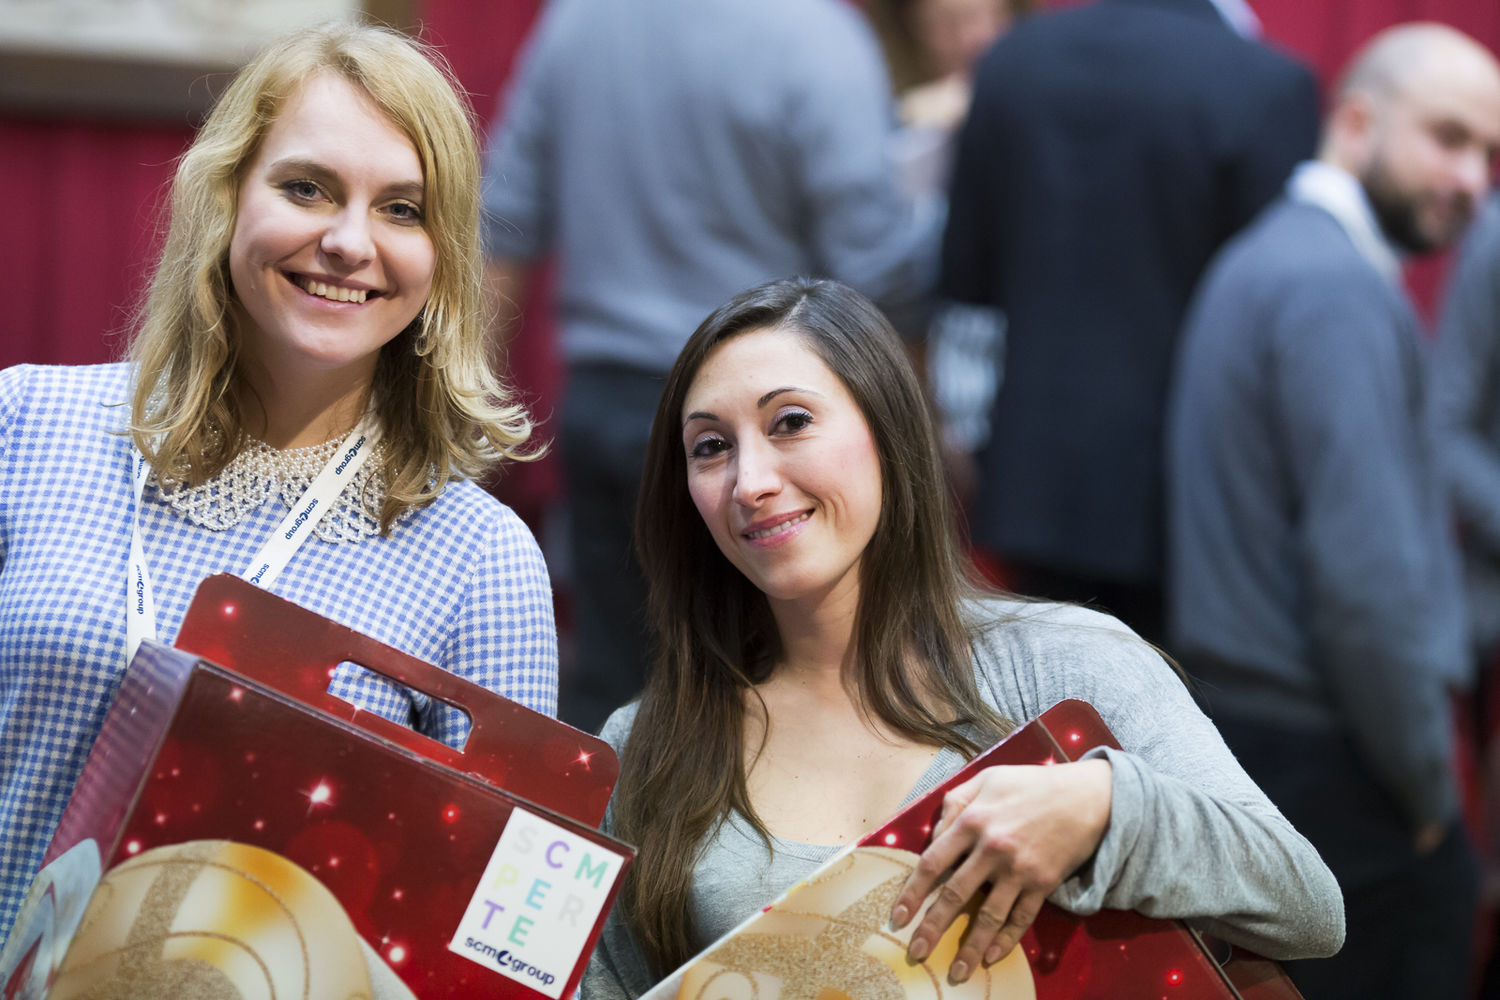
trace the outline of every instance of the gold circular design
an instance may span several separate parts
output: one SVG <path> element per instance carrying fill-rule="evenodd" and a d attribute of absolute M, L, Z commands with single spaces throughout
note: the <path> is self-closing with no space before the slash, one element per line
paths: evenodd
<path fill-rule="evenodd" d="M 976 898 L 944 933 L 925 962 L 910 962 L 905 948 L 931 902 L 931 897 L 902 930 L 891 930 L 888 915 L 917 862 L 917 854 L 892 848 L 860 847 L 794 889 L 684 970 L 677 1000 L 1005 1000 L 1035 1000 L 1035 983 L 1020 947 L 992 966 L 977 968 L 964 984 L 950 984 L 947 973 L 979 902 Z"/>
<path fill-rule="evenodd" d="M 50 1000 L 131 1000 L 146 997 L 189 997 L 206 1000 L 372 1000 L 373 993 L 358 935 L 339 902 L 315 877 L 279 854 L 229 841 L 196 841 L 152 849 L 109 870 L 94 894 L 57 977 Z"/>

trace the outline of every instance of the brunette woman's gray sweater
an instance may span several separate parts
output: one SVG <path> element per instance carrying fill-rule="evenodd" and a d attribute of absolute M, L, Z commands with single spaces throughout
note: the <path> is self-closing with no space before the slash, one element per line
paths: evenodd
<path fill-rule="evenodd" d="M 976 678 L 982 696 L 1007 719 L 1023 724 L 1064 699 L 1077 698 L 1094 705 L 1124 750 L 1099 751 L 1114 768 L 1110 825 L 1094 857 L 1051 895 L 1050 901 L 1073 913 L 1088 914 L 1103 908 L 1130 909 L 1155 917 L 1188 919 L 1205 931 L 1273 958 L 1326 956 L 1338 950 L 1345 932 L 1340 887 L 1311 845 L 1297 833 L 1245 774 L 1175 672 L 1156 651 L 1111 617 L 1073 606 L 994 600 L 972 605 Z M 693 872 L 693 917 L 699 940 L 705 947 L 811 873 L 843 848 L 776 840 L 771 853 L 743 818 L 733 814 L 708 841 Z M 583 1000 L 637 997 L 655 982 L 618 911 L 612 915 L 583 983 Z M 944 750 L 910 793 L 910 800 L 938 785 L 964 763 L 958 754 Z M 601 735 L 622 749 L 636 713 L 633 703 L 612 714 Z"/>

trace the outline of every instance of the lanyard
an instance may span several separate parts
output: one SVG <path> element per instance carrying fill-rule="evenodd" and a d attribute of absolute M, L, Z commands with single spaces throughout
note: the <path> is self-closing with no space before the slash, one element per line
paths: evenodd
<path fill-rule="evenodd" d="M 334 501 L 365 462 L 380 436 L 378 426 L 367 417 L 348 435 L 289 513 L 274 530 L 240 575 L 254 585 L 269 589 Z M 154 597 L 145 558 L 139 523 L 139 513 L 150 467 L 137 449 L 134 454 L 134 497 L 127 591 L 127 626 L 126 663 L 130 661 L 141 641 L 157 637 Z"/>

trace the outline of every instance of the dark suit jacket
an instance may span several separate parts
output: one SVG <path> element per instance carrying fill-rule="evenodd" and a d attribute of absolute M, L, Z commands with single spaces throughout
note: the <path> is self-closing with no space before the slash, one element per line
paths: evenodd
<path fill-rule="evenodd" d="M 1088 6 L 1033 16 L 1002 38 L 980 63 L 971 114 L 960 136 L 944 245 L 943 291 L 954 299 L 998 306 L 1008 315 L 1006 353 L 971 526 L 977 543 L 1007 557 L 1103 579 L 1145 583 L 1159 582 L 1163 558 L 1163 424 L 1170 363 L 1183 312 L 1199 274 L 1215 249 L 1279 192 L 1294 165 L 1314 152 L 1318 125 L 1317 86 L 1308 68 L 1232 31 L 1207 0 L 1100 0 Z"/>

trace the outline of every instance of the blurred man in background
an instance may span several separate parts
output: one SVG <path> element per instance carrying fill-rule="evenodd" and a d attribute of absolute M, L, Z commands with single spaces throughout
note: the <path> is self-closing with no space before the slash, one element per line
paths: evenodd
<path fill-rule="evenodd" d="M 1020 593 L 1099 603 L 1151 640 L 1162 641 L 1163 501 L 1162 435 L 1169 369 L 1186 302 L 1212 253 L 1278 193 L 1294 165 L 1315 149 L 1318 115 L 1316 83 L 1306 67 L 1235 31 L 1226 13 L 1209 0 L 1100 0 L 1087 6 L 1025 17 L 986 54 L 978 70 L 972 108 L 959 140 L 943 254 L 941 290 L 950 299 L 1001 309 L 1007 320 L 1002 378 L 978 464 L 978 493 L 969 521 L 975 544 L 1000 558 Z"/>
<path fill-rule="evenodd" d="M 1433 445 L 1420 326 L 1402 285 L 1402 255 L 1446 248 L 1460 236 L 1484 197 L 1500 137 L 1500 68 L 1487 50 L 1450 27 L 1423 23 L 1383 31 L 1356 56 L 1339 87 L 1316 161 L 1300 166 L 1282 199 L 1221 253 L 1206 275 L 1185 329 L 1170 425 L 1172 647 L 1193 677 L 1228 744 L 1269 796 L 1322 853 L 1346 892 L 1346 946 L 1336 959 L 1287 965 L 1308 1000 L 1466 996 L 1478 878 L 1459 819 L 1448 691 L 1468 676 L 1465 623 L 1449 509 Z"/>

